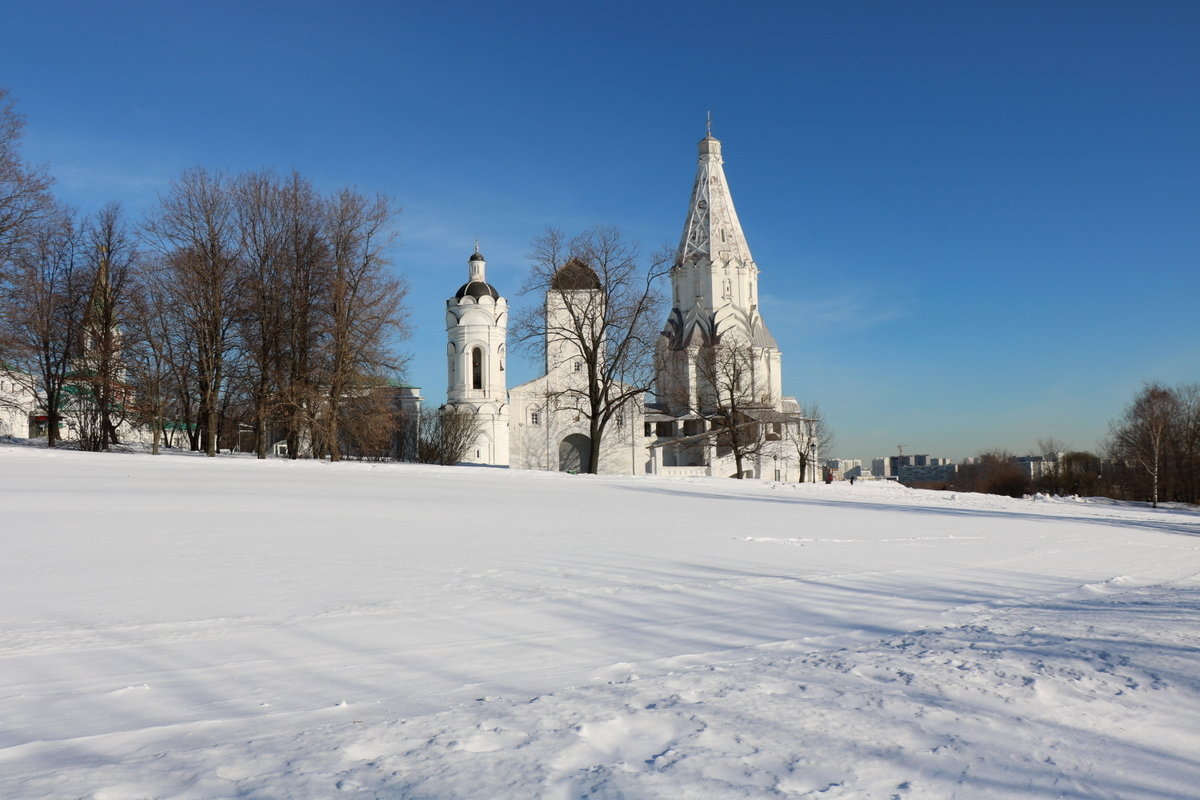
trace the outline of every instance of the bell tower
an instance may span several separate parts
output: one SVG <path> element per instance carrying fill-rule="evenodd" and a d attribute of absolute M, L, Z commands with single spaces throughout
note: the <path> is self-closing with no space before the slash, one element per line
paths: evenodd
<path fill-rule="evenodd" d="M 508 319 L 507 301 L 486 280 L 486 262 L 477 245 L 468 262 L 468 279 L 447 302 L 447 367 L 448 373 L 447 406 L 475 411 L 481 424 L 481 435 L 468 451 L 465 461 L 474 463 L 508 465 L 508 411 L 506 377 L 506 331 Z"/>

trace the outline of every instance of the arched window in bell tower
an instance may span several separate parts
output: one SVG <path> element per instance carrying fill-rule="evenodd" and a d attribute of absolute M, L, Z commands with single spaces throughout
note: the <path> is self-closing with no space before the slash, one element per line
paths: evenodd
<path fill-rule="evenodd" d="M 482 380 L 483 364 L 482 348 L 476 347 L 472 349 L 471 362 L 472 388 L 478 390 L 483 389 L 483 378 Z"/>

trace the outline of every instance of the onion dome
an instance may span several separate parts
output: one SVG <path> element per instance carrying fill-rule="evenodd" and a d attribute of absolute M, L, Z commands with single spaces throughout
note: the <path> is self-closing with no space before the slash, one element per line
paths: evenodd
<path fill-rule="evenodd" d="M 495 299 L 499 299 L 501 294 L 491 285 L 483 281 L 472 281 L 465 284 L 459 288 L 455 296 L 458 299 L 462 299 L 468 295 L 478 299 L 484 296 L 489 296 Z"/>
<path fill-rule="evenodd" d="M 460 287 L 455 297 L 460 300 L 467 296 L 471 296 L 477 300 L 485 296 L 489 296 L 495 300 L 500 298 L 499 292 L 492 286 L 486 282 L 485 275 L 486 262 L 477 245 L 475 251 L 468 260 L 469 270 L 469 281 Z"/>

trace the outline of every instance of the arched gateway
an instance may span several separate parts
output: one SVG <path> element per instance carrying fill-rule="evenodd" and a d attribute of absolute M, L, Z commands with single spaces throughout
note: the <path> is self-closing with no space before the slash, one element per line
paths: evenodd
<path fill-rule="evenodd" d="M 580 472 L 585 470 L 590 459 L 591 447 L 591 440 L 586 434 L 574 433 L 564 438 L 559 444 L 559 471 Z"/>

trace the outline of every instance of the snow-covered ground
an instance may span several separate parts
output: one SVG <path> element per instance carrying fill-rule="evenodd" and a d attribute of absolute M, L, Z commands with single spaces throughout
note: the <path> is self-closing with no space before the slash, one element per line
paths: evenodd
<path fill-rule="evenodd" d="M 1200 791 L 1200 515 L 1188 510 L 910 491 L 893 484 L 795 485 L 703 479 L 602 478 L 484 469 L 86 454 L 0 445 L 0 797 L 7 798 L 560 798 L 1196 798 Z"/>

